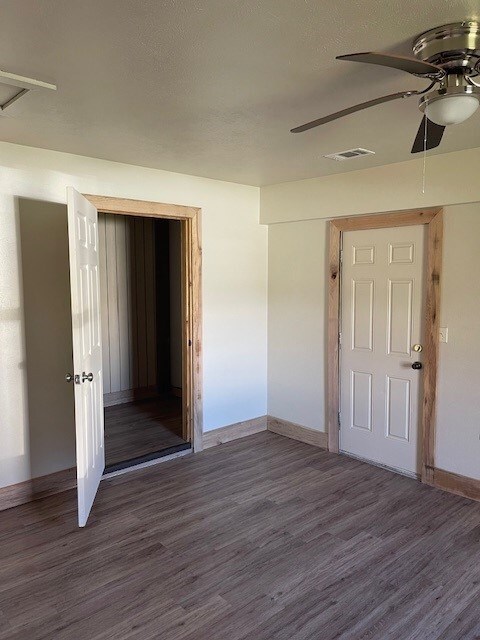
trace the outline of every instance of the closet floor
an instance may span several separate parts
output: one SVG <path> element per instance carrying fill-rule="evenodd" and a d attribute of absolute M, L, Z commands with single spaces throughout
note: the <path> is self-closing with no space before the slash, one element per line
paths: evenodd
<path fill-rule="evenodd" d="M 105 442 L 106 462 L 107 466 L 156 452 L 185 442 L 182 438 L 182 406 L 181 399 L 173 396 L 136 401 L 105 408 Z"/>

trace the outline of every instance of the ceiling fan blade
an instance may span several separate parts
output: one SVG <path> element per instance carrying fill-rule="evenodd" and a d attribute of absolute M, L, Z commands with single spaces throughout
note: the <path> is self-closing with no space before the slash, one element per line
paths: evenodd
<path fill-rule="evenodd" d="M 403 92 L 399 92 L 371 100 L 348 108 L 299 126 L 291 130 L 292 133 L 300 133 L 348 115 L 367 108 L 401 98 L 409 97 L 418 93 L 417 91 L 407 91 Z"/>
<path fill-rule="evenodd" d="M 383 53 L 367 52 L 336 56 L 338 60 L 343 60 L 366 63 L 374 64 L 402 70 L 411 74 L 417 75 L 434 76 L 442 77 L 446 74 L 442 68 L 433 64 L 413 58 Z"/>
<path fill-rule="evenodd" d="M 425 116 L 423 116 L 412 148 L 411 153 L 416 153 L 424 151 L 424 147 L 428 150 L 438 147 L 442 139 L 445 128 L 445 126 L 434 123 Z M 425 126 L 427 127 L 426 134 L 426 146 L 425 143 Z"/>

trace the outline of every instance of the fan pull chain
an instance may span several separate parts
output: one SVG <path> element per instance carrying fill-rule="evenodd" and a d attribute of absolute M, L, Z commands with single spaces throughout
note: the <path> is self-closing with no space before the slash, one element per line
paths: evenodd
<path fill-rule="evenodd" d="M 427 140 L 427 134 L 428 112 L 428 101 L 425 107 L 424 130 L 423 161 L 422 184 L 422 194 L 425 195 L 426 185 L 426 162 Z"/>

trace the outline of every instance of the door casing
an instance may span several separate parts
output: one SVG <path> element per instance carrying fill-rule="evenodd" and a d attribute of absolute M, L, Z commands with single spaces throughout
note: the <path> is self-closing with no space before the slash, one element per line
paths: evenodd
<path fill-rule="evenodd" d="M 419 224 L 426 225 L 427 232 L 426 245 L 425 299 L 424 324 L 425 329 L 424 346 L 424 361 L 425 365 L 423 379 L 421 421 L 421 435 L 419 439 L 422 483 L 434 484 L 435 461 L 436 403 L 438 372 L 439 343 L 440 302 L 443 232 L 443 208 L 429 208 L 415 210 L 369 215 L 362 215 L 331 220 L 329 224 L 329 264 L 327 366 L 327 416 L 328 450 L 335 453 L 339 453 L 339 360 L 341 241 L 343 231 L 362 230 L 415 225 Z"/>
<path fill-rule="evenodd" d="M 183 435 L 184 439 L 190 441 L 195 452 L 202 451 L 203 421 L 202 378 L 202 302 L 201 287 L 202 265 L 201 232 L 201 209 L 194 207 L 89 194 L 83 194 L 101 213 L 105 213 L 177 220 L 181 222 L 182 236 L 182 313 L 184 326 L 182 355 L 183 373 L 183 405 L 185 417 Z"/>

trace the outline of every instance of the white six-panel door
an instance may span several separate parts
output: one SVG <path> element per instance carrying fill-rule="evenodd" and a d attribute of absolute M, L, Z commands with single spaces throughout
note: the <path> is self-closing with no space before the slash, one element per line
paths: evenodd
<path fill-rule="evenodd" d="M 105 467 L 101 329 L 99 279 L 98 232 L 98 214 L 96 208 L 84 197 L 71 187 L 67 191 L 72 320 L 75 406 L 78 510 L 78 518 L 79 526 L 85 526 Z"/>
<path fill-rule="evenodd" d="M 422 351 L 415 351 L 422 342 L 424 247 L 424 225 L 415 226 L 343 233 L 343 248 L 341 282 L 340 408 L 340 450 L 412 474 L 418 473 L 420 469 L 418 448 L 422 369 L 412 369 L 413 361 L 422 362 Z"/>

